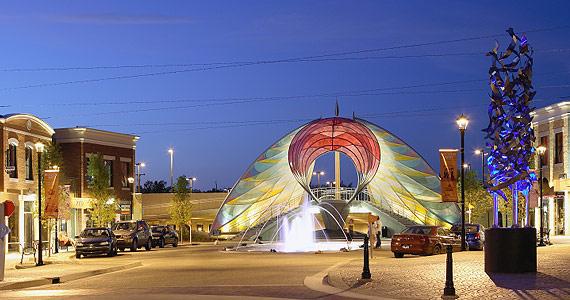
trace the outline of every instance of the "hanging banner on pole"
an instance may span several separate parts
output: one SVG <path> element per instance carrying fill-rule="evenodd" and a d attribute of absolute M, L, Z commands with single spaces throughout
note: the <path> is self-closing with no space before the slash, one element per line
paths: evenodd
<path fill-rule="evenodd" d="M 440 149 L 440 170 L 441 194 L 443 202 L 458 202 L 457 187 L 457 177 L 458 173 L 457 166 L 457 157 L 458 149 Z"/>
<path fill-rule="evenodd" d="M 58 180 L 59 170 L 46 170 L 44 173 L 45 197 L 45 216 L 48 218 L 57 218 L 59 209 L 59 198 L 60 194 Z"/>

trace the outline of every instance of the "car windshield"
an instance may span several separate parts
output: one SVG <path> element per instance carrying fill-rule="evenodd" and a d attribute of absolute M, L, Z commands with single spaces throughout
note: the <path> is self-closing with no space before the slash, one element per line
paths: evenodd
<path fill-rule="evenodd" d="M 163 226 L 155 226 L 151 228 L 152 232 L 158 233 L 163 231 L 165 227 Z"/>
<path fill-rule="evenodd" d="M 467 224 L 466 223 L 465 228 L 466 233 L 477 233 L 479 230 L 478 225 L 471 224 Z M 453 225 L 451 229 L 451 232 L 457 233 L 461 232 L 461 225 Z"/>
<path fill-rule="evenodd" d="M 429 235 L 431 232 L 431 227 L 409 227 L 402 232 L 402 233 L 407 234 L 422 234 Z"/>
<path fill-rule="evenodd" d="M 108 237 L 108 233 L 106 229 L 85 229 L 85 230 L 81 232 L 80 237 L 85 238 Z"/>
<path fill-rule="evenodd" d="M 116 223 L 113 228 L 113 230 L 129 230 L 129 231 L 134 229 L 135 227 L 135 223 L 133 222 L 126 222 L 122 223 Z"/>

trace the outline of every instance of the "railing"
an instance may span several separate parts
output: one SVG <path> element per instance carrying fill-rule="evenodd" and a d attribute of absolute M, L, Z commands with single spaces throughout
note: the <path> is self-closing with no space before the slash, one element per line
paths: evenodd
<path fill-rule="evenodd" d="M 322 187 L 318 188 L 314 188 L 310 191 L 316 196 L 319 201 L 326 200 L 333 200 L 337 199 L 345 201 L 349 201 L 355 192 L 355 188 L 347 187 L 341 187 L 337 193 L 336 187 Z M 368 194 L 367 189 L 365 189 L 357 195 L 355 199 L 357 201 L 370 201 L 370 198 Z"/>

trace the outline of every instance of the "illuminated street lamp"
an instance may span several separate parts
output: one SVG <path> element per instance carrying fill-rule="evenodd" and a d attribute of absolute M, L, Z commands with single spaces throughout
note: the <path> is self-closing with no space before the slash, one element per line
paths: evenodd
<path fill-rule="evenodd" d="M 465 173 L 465 168 L 461 167 L 461 225 L 462 223 L 461 232 L 461 247 L 462 251 L 466 251 L 465 241 L 466 236 L 465 227 L 465 179 L 464 181 Z M 461 145 L 460 149 L 461 159 L 461 165 L 463 166 L 465 165 L 464 156 L 464 141 L 465 131 L 468 125 L 469 121 L 467 117 L 462 113 L 456 120 L 457 125 L 460 131 L 460 135 Z"/>
<path fill-rule="evenodd" d="M 332 182 L 328 181 L 327 180 L 326 185 L 332 188 Z"/>
<path fill-rule="evenodd" d="M 325 175 L 325 172 L 323 171 L 319 171 L 317 172 L 312 172 L 314 173 L 312 174 L 317 176 L 318 186 L 316 187 L 320 188 L 320 176 L 321 176 Z"/>
<path fill-rule="evenodd" d="M 44 144 L 40 142 L 36 142 L 35 146 L 38 157 L 38 179 L 37 177 L 38 185 L 38 190 L 37 194 L 38 200 L 38 230 L 39 228 L 38 235 L 39 240 L 38 247 L 38 260 L 36 264 L 38 267 L 43 265 L 42 236 L 42 216 L 41 211 L 42 205 L 41 200 L 42 202 L 41 184 L 42 180 L 41 159 L 42 154 L 44 150 Z"/>
<path fill-rule="evenodd" d="M 174 151 L 173 148 L 169 148 L 168 151 L 168 152 L 170 156 L 170 184 L 171 190 L 173 187 L 173 155 Z"/>
<path fill-rule="evenodd" d="M 142 176 L 146 175 L 145 174 L 141 174 L 141 168 L 143 168 L 147 165 L 143 162 L 139 162 L 134 165 L 138 168 L 136 168 L 136 178 L 137 184 L 135 192 L 141 193 L 140 192 L 141 175 Z"/>
<path fill-rule="evenodd" d="M 540 207 L 540 239 L 538 247 L 539 246 L 545 246 L 543 234 L 543 223 L 544 215 L 543 192 L 543 161 L 544 155 L 546 151 L 547 150 L 545 146 L 541 145 L 537 147 L 537 151 L 539 155 L 539 185 Z"/>
<path fill-rule="evenodd" d="M 187 177 L 186 179 L 189 183 L 190 188 L 190 192 L 192 192 L 193 186 L 193 182 L 197 180 L 197 178 L 195 177 Z"/>

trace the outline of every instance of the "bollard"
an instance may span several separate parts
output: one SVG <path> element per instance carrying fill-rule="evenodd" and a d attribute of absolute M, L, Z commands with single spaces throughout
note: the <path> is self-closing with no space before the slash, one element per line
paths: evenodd
<path fill-rule="evenodd" d="M 442 298 L 457 298 L 455 291 L 453 280 L 453 265 L 452 252 L 453 250 L 452 245 L 447 245 L 446 252 L 447 252 L 446 265 L 446 279 L 444 291 Z"/>
<path fill-rule="evenodd" d="M 364 248 L 363 252 L 364 258 L 363 273 L 362 271 L 361 279 L 365 280 L 369 280 L 371 279 L 371 275 L 369 265 L 369 244 L 368 246 L 369 240 L 368 235 L 365 235 L 364 240 Z"/>

